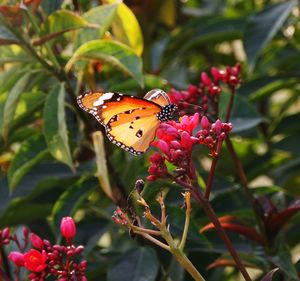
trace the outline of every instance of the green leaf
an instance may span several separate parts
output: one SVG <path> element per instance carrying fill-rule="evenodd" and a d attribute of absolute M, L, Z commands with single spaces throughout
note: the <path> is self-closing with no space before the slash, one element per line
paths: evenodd
<path fill-rule="evenodd" d="M 75 43 L 75 50 L 81 45 L 89 41 L 97 39 L 101 39 L 111 24 L 115 16 L 119 3 L 103 5 L 94 8 L 83 14 L 81 17 L 90 23 L 96 25 L 96 27 L 91 28 L 87 28 L 78 31 Z"/>
<path fill-rule="evenodd" d="M 50 15 L 42 25 L 40 35 L 43 36 L 52 37 L 52 38 L 60 35 L 66 32 L 85 27 L 89 26 L 88 22 L 78 15 L 74 13 L 67 10 L 60 10 Z"/>
<path fill-rule="evenodd" d="M 76 50 L 71 59 L 70 59 L 65 67 L 67 72 L 75 62 L 81 60 L 99 60 L 110 64 L 115 66 L 126 73 L 132 77 L 138 82 L 141 87 L 143 87 L 142 62 L 141 58 L 130 48 L 123 44 L 112 41 L 104 40 L 94 40 L 84 44 Z"/>
<path fill-rule="evenodd" d="M 17 44 L 19 43 L 18 39 L 15 36 L 15 35 L 10 32 L 5 26 L 1 25 L 0 26 L 0 45 Z"/>
<path fill-rule="evenodd" d="M 289 249 L 286 245 L 279 245 L 278 254 L 278 255 L 271 257 L 271 261 L 277 266 L 288 276 L 290 280 L 299 280 L 298 278 L 298 274 L 294 265 L 291 258 L 291 253 Z"/>
<path fill-rule="evenodd" d="M 68 141 L 68 134 L 66 125 L 64 104 L 65 92 L 64 84 L 60 84 L 53 89 L 48 96 L 45 103 L 44 112 L 44 135 L 50 152 L 54 158 L 66 164 L 74 171 L 74 167 Z"/>
<path fill-rule="evenodd" d="M 293 135 L 288 136 L 273 144 L 272 143 L 272 148 L 281 150 L 293 153 L 294 154 L 300 156 L 299 143 L 300 135 L 296 135 L 296 131 Z"/>
<path fill-rule="evenodd" d="M 13 200 L 0 218 L 0 227 L 12 226 L 20 224 L 29 223 L 41 219 L 45 219 L 48 215 L 51 208 L 51 204 L 29 202 L 25 199 L 16 198 L 18 199 Z"/>
<path fill-rule="evenodd" d="M 13 191 L 17 185 L 21 180 L 33 167 L 35 165 L 48 155 L 48 153 L 45 142 L 43 137 L 40 133 L 39 135 L 35 135 L 25 141 L 21 146 L 13 160 L 10 166 L 8 173 L 9 186 L 11 191 Z"/>
<path fill-rule="evenodd" d="M 50 14 L 54 12 L 60 8 L 63 2 L 63 0 L 53 0 L 49 1 L 41 1 L 41 6 L 43 7 L 43 11 L 44 11 L 48 14 Z"/>
<path fill-rule="evenodd" d="M 113 192 L 111 186 L 110 187 L 109 177 L 106 159 L 104 143 L 104 139 L 103 135 L 101 131 L 97 131 L 92 134 L 92 136 L 94 149 L 96 156 L 96 163 L 97 169 L 96 176 L 98 179 L 102 189 L 109 198 L 113 200 Z"/>
<path fill-rule="evenodd" d="M 41 114 L 40 110 L 42 109 L 42 105 L 44 104 L 46 96 L 44 92 L 38 91 L 31 91 L 33 92 L 28 92 L 23 94 L 19 101 L 19 103 L 16 110 L 16 113 L 10 127 L 12 132 L 13 132 L 17 129 L 26 124 L 28 124 L 39 118 Z"/>
<path fill-rule="evenodd" d="M 256 63 L 257 57 L 264 48 L 273 38 L 282 26 L 293 8 L 297 5 L 298 1 L 293 0 L 291 1 L 286 1 L 282 3 L 272 5 L 268 7 L 262 11 L 250 17 L 247 22 L 244 34 L 244 38 L 243 41 L 245 50 L 248 58 L 250 69 L 254 69 Z"/>
<path fill-rule="evenodd" d="M 124 3 L 120 3 L 118 7 L 116 16 L 114 19 L 112 26 L 113 32 L 117 39 L 121 42 L 131 47 L 136 53 L 136 54 L 140 56 L 142 54 L 144 46 L 143 45 L 143 37 L 141 29 L 137 20 L 134 14 Z M 104 0 L 105 3 L 117 3 L 117 1 L 113 0 Z"/>
<path fill-rule="evenodd" d="M 143 78 L 144 80 L 144 91 L 146 92 L 156 88 L 165 90 L 167 92 L 170 88 L 170 87 L 167 80 L 162 78 L 162 77 L 150 74 L 145 74 Z M 108 88 L 112 91 L 129 93 L 135 91 L 138 85 L 136 81 L 133 79 L 127 79 L 126 81 L 117 83 L 114 80 L 110 79 Z"/>
<path fill-rule="evenodd" d="M 273 279 L 273 275 L 280 269 L 278 268 L 274 268 L 274 269 L 270 271 L 265 275 L 261 281 L 272 281 Z"/>
<path fill-rule="evenodd" d="M 95 178 L 89 179 L 84 178 L 77 181 L 71 186 L 69 186 L 67 190 L 60 196 L 53 207 L 52 213 L 54 217 L 55 230 L 57 235 L 59 234 L 59 227 L 61 218 L 67 216 L 73 216 L 78 209 L 81 204 L 90 194 L 93 191 L 97 188 L 98 184 L 97 180 Z"/>
<path fill-rule="evenodd" d="M 274 135 L 281 135 L 283 134 L 287 136 L 290 135 L 299 135 L 300 133 L 300 129 L 299 125 L 300 121 L 300 113 L 295 113 L 297 114 L 292 114 L 284 117 L 277 125 L 272 133 Z"/>
<path fill-rule="evenodd" d="M 109 269 L 107 279 L 109 281 L 120 281 L 120 273 L 122 273 L 122 281 L 154 281 L 158 272 L 159 267 L 159 263 L 155 251 L 151 248 L 145 247 L 141 247 L 141 248 L 133 250 L 128 251 L 121 257 L 120 261 Z"/>
<path fill-rule="evenodd" d="M 238 133 L 254 128 L 264 120 L 260 115 L 252 104 L 244 99 L 237 95 L 236 94 L 231 116 L 230 121 L 233 125 L 233 132 Z M 221 116 L 225 116 L 226 111 L 230 96 L 228 94 L 220 95 L 220 103 L 221 107 L 220 112 L 221 112 Z"/>
<path fill-rule="evenodd" d="M 269 76 L 257 77 L 259 78 L 244 83 L 237 91 L 238 95 L 241 95 L 246 98 L 247 96 L 252 101 L 256 101 L 262 99 L 267 96 L 272 94 L 281 89 L 286 89 L 290 88 L 299 83 L 299 79 L 298 79 L 297 75 L 292 75 L 286 76 L 279 75 L 275 76 Z"/>
<path fill-rule="evenodd" d="M 2 134 L 4 139 L 7 139 L 10 127 L 11 122 L 14 117 L 14 116 L 19 99 L 22 93 L 24 92 L 30 81 L 30 78 L 32 73 L 28 73 L 21 77 L 17 82 L 10 91 L 7 98 L 4 106 L 3 115 L 3 121 Z"/>
<path fill-rule="evenodd" d="M 226 41 L 242 38 L 242 32 L 245 22 L 245 18 L 235 18 L 235 19 L 220 17 L 214 17 L 212 18 L 201 18 L 190 22 L 172 33 L 169 41 L 167 49 L 165 51 L 162 59 L 164 64 L 168 64 L 179 57 L 182 57 L 185 53 L 189 56 L 195 53 L 193 48 L 197 46 L 220 43 Z M 198 52 L 197 48 L 194 49 Z"/>

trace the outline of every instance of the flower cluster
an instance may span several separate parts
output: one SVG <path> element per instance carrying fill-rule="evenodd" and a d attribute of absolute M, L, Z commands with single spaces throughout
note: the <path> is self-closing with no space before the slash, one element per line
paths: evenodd
<path fill-rule="evenodd" d="M 42 281 L 51 275 L 56 277 L 60 281 L 75 280 L 86 281 L 85 271 L 88 263 L 84 260 L 78 263 L 75 261 L 75 257 L 83 251 L 84 247 L 82 246 L 75 246 L 72 244 L 72 240 L 76 233 L 76 227 L 72 217 L 66 217 L 62 219 L 60 228 L 62 236 L 67 240 L 67 245 L 52 245 L 50 241 L 41 239 L 38 235 L 31 233 L 30 240 L 33 248 L 24 254 L 16 251 L 10 252 L 9 259 L 19 268 L 24 267 L 30 271 L 27 279 L 34 281 Z"/>
<path fill-rule="evenodd" d="M 215 123 L 210 123 L 207 117 L 203 116 L 200 121 L 201 129 L 194 134 L 194 130 L 198 127 L 200 117 L 198 113 L 191 116 L 183 116 L 180 120 L 180 122 L 171 121 L 164 123 L 162 123 L 157 131 L 157 136 L 158 140 L 153 142 L 152 145 L 158 147 L 161 153 L 156 153 L 150 157 L 150 166 L 148 170 L 150 175 L 146 178 L 152 182 L 158 178 L 168 177 L 170 175 L 165 162 L 166 161 L 176 166 L 176 171 L 180 173 L 184 173 L 192 177 L 191 162 L 191 157 L 193 146 L 196 144 L 202 144 L 208 147 L 212 156 L 216 157 L 218 153 L 218 149 L 227 135 L 232 129 L 232 123 L 223 123 L 218 119 Z"/>
<path fill-rule="evenodd" d="M 224 70 L 219 69 L 215 67 L 211 67 L 211 78 L 206 72 L 202 72 L 200 76 L 200 82 L 198 86 L 194 85 L 189 85 L 187 90 L 180 91 L 172 88 L 168 94 L 170 98 L 171 102 L 177 104 L 179 108 L 179 114 L 182 116 L 188 113 L 197 111 L 205 115 L 209 114 L 213 117 L 217 117 L 218 110 L 217 109 L 219 98 L 218 100 L 219 95 L 222 91 L 221 82 L 226 84 L 232 91 L 241 83 L 240 74 L 240 66 L 241 65 L 237 64 L 232 67 L 228 67 Z"/>

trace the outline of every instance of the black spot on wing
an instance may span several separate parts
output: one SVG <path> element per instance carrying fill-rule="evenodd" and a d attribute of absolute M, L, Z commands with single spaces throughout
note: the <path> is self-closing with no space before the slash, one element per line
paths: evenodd
<path fill-rule="evenodd" d="M 141 138 L 143 135 L 143 131 L 141 129 L 137 131 L 136 136 L 136 137 Z"/>

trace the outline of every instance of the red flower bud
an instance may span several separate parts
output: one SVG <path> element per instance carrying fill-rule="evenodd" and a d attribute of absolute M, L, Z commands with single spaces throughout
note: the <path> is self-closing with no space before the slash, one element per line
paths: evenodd
<path fill-rule="evenodd" d="M 61 235 L 67 239 L 68 240 L 72 240 L 76 233 L 76 226 L 74 220 L 70 217 L 65 217 L 63 218 L 62 218 L 60 227 Z"/>
<path fill-rule="evenodd" d="M 205 116 L 204 115 L 201 119 L 201 125 L 202 129 L 208 129 L 210 126 L 211 125 L 207 117 Z"/>
<path fill-rule="evenodd" d="M 23 234 L 26 239 L 28 238 L 29 232 L 29 231 L 27 227 L 24 227 L 23 230 Z"/>
<path fill-rule="evenodd" d="M 163 140 L 161 140 L 161 139 L 157 141 L 157 146 L 164 154 L 168 155 L 169 153 L 170 148 L 168 144 L 168 143 Z"/>
<path fill-rule="evenodd" d="M 47 255 L 45 251 L 42 252 L 42 253 L 34 249 L 31 249 L 30 251 L 24 254 L 24 266 L 29 270 L 35 272 L 39 272 L 43 270 L 47 267 L 46 261 L 47 259 Z"/>
<path fill-rule="evenodd" d="M 37 235 L 33 233 L 31 233 L 30 238 L 32 245 L 36 248 L 40 250 L 43 248 L 43 242 L 41 238 Z"/>
<path fill-rule="evenodd" d="M 210 86 L 212 82 L 210 78 L 208 76 L 206 72 L 202 72 L 201 75 L 201 79 L 204 85 L 209 86 Z"/>
<path fill-rule="evenodd" d="M 12 251 L 8 256 L 8 257 L 17 267 L 21 267 L 24 266 L 24 255 L 22 253 L 14 251 Z"/>
<path fill-rule="evenodd" d="M 188 92 L 193 95 L 197 94 L 198 92 L 198 87 L 194 85 L 190 84 L 189 84 L 188 88 Z"/>
<path fill-rule="evenodd" d="M 8 238 L 9 238 L 10 234 L 10 229 L 7 227 L 2 230 L 2 234 L 1 235 L 3 239 Z"/>
<path fill-rule="evenodd" d="M 218 119 L 212 126 L 212 128 L 213 132 L 217 134 L 218 135 L 221 133 L 222 129 L 222 122 Z"/>

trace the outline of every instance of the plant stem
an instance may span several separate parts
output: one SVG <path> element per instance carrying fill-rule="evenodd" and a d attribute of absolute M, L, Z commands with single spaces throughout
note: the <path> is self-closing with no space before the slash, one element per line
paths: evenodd
<path fill-rule="evenodd" d="M 227 107 L 226 117 L 225 118 L 225 122 L 228 123 L 230 119 L 231 114 L 234 102 L 235 94 L 235 88 L 233 87 L 231 87 L 231 93 L 229 103 Z"/>
<path fill-rule="evenodd" d="M 141 235 L 146 239 L 150 241 L 160 247 L 168 251 L 170 251 L 170 247 L 167 245 L 158 240 L 150 235 L 149 234 L 137 231 L 135 231 L 133 232 Z"/>
<path fill-rule="evenodd" d="M 3 270 L 2 271 L 0 267 L 0 276 L 2 276 L 4 280 L 6 280 L 10 281 L 11 277 L 11 274 L 9 264 L 7 260 L 7 258 L 4 251 L 3 247 L 1 245 L 0 250 L 0 266 L 2 265 Z M 1 277 L 0 279 L 1 281 Z"/>
<path fill-rule="evenodd" d="M 206 185 L 205 194 L 205 198 L 207 198 L 208 199 L 210 195 L 213 181 L 215 173 L 217 161 L 218 161 L 219 155 L 221 151 L 222 143 L 223 141 L 219 139 L 217 144 L 216 155 L 213 159 L 211 165 L 209 174 L 208 179 Z"/>
<path fill-rule="evenodd" d="M 176 244 L 167 228 L 163 225 L 160 230 L 161 230 L 162 236 L 166 241 L 168 244 L 170 248 L 170 252 L 174 255 L 176 259 L 185 270 L 193 277 L 195 281 L 205 281 L 205 280 L 188 258 L 183 252 L 183 251 L 176 246 Z"/>
<path fill-rule="evenodd" d="M 200 190 L 199 186 L 195 185 L 196 186 L 191 186 L 191 185 L 179 179 L 175 178 L 172 179 L 175 181 L 191 192 L 195 199 L 200 205 L 206 213 L 209 218 L 214 225 L 216 230 L 218 234 L 225 244 L 227 248 L 234 260 L 238 268 L 246 281 L 252 281 L 249 275 L 241 261 L 234 247 L 223 228 L 222 227 L 215 213 L 208 200 L 203 195 Z"/>
<path fill-rule="evenodd" d="M 29 10 L 28 10 L 26 6 L 25 9 L 24 7 L 25 13 L 30 21 L 36 33 L 40 36 L 40 29 L 34 17 Z M 60 69 L 60 65 L 57 60 L 48 42 L 47 41 L 44 45 L 48 53 L 49 57 L 56 68 Z"/>
<path fill-rule="evenodd" d="M 225 231 L 222 227 L 217 216 L 216 215 L 208 200 L 201 195 L 198 191 L 199 191 L 198 187 L 193 187 L 193 191 L 192 193 L 197 202 L 201 205 L 203 209 L 214 225 L 217 232 L 220 237 L 224 242 L 227 248 L 243 276 L 246 281 L 251 281 L 251 279 L 249 275 L 241 261 L 233 245 L 227 235 Z"/>
<path fill-rule="evenodd" d="M 179 246 L 178 246 L 181 251 L 183 251 L 185 246 L 188 234 L 188 233 L 190 222 L 191 205 L 190 198 L 190 192 L 186 192 L 185 195 L 186 209 L 185 220 L 184 229 L 181 240 Z"/>
<path fill-rule="evenodd" d="M 225 139 L 228 151 L 230 154 L 236 169 L 240 179 L 240 181 L 244 189 L 246 195 L 250 202 L 251 202 L 252 208 L 256 217 L 261 233 L 266 237 L 266 234 L 264 224 L 260 213 L 260 208 L 257 203 L 250 190 L 248 185 L 248 181 L 241 162 L 235 150 L 230 138 L 229 137 Z"/>

